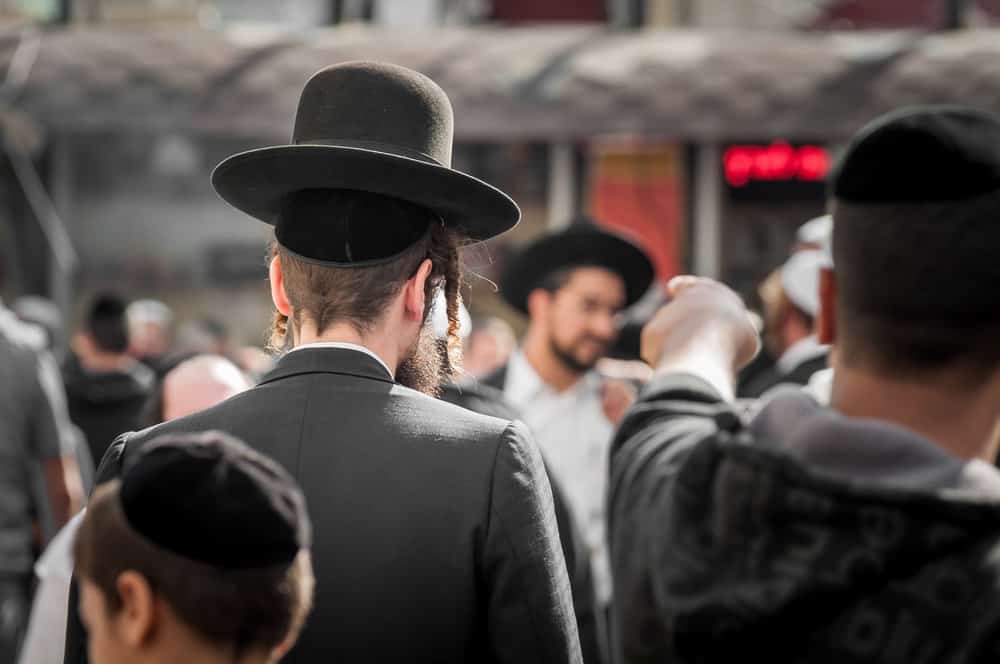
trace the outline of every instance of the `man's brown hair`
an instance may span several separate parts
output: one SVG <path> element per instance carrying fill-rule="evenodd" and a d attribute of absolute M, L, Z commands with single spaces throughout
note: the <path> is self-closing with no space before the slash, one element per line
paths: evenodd
<path fill-rule="evenodd" d="M 131 570 L 142 575 L 155 593 L 162 597 L 181 621 L 209 642 L 234 649 L 237 654 L 261 648 L 267 652 L 297 636 L 311 607 L 314 581 L 309 553 L 303 550 L 292 564 L 253 569 L 226 570 L 182 557 L 155 545 L 130 527 L 119 499 L 119 484 L 117 480 L 97 488 L 78 532 L 74 547 L 76 572 L 81 578 L 94 584 L 104 597 L 110 611 L 114 613 L 123 608 L 116 581 L 122 573 Z"/>
<path fill-rule="evenodd" d="M 438 216 L 426 208 L 387 197 L 362 192 L 344 191 L 330 214 L 354 214 L 360 209 L 367 218 L 345 220 L 357 224 L 378 224 L 389 231 L 401 225 L 427 225 L 429 230 L 423 237 L 387 262 L 367 266 L 341 267 L 315 263 L 297 256 L 274 241 L 269 249 L 269 260 L 280 256 L 285 291 L 293 310 L 294 324 L 300 323 L 303 314 L 309 317 L 321 333 L 335 321 L 348 322 L 361 332 L 369 331 L 379 320 L 389 303 L 416 272 L 425 259 L 432 260 L 432 270 L 425 287 L 426 302 L 425 318 L 440 287 L 444 289 L 449 323 L 448 340 L 448 370 L 453 371 L 460 363 L 461 341 L 459 333 L 459 293 L 462 277 L 460 255 L 461 235 L 445 227 Z M 272 327 L 270 345 L 277 349 L 284 348 L 289 340 L 288 318 L 276 312 Z"/>

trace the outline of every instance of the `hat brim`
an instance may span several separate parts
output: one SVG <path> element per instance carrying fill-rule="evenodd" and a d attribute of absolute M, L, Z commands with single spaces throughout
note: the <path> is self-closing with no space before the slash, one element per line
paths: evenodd
<path fill-rule="evenodd" d="M 429 208 L 439 214 L 446 225 L 478 241 L 494 237 L 514 227 L 520 219 L 520 210 L 514 201 L 500 190 L 472 176 L 437 164 L 395 154 L 357 147 L 303 144 L 262 148 L 233 155 L 218 165 L 212 175 L 212 182 L 218 194 L 232 206 L 268 224 L 275 225 L 285 195 L 304 189 L 349 189 L 390 196 Z"/>
<path fill-rule="evenodd" d="M 547 276 L 561 269 L 581 267 L 601 267 L 619 275 L 625 283 L 626 297 L 625 307 L 633 305 L 646 293 L 653 281 L 654 267 L 648 255 L 636 244 L 616 234 L 595 228 L 590 230 L 548 236 L 527 247 L 511 260 L 505 270 L 501 283 L 501 292 L 507 303 L 523 313 L 528 314 L 527 300 L 531 292 L 540 287 Z"/>

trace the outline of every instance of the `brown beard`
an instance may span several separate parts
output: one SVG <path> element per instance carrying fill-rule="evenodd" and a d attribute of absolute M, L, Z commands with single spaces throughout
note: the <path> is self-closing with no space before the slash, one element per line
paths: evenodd
<path fill-rule="evenodd" d="M 410 352 L 398 365 L 395 378 L 397 383 L 404 386 L 434 397 L 439 396 L 442 385 L 452 378 L 447 353 L 447 345 L 438 340 L 429 326 L 424 326 Z"/>
<path fill-rule="evenodd" d="M 592 369 L 600 358 L 600 356 L 593 361 L 585 363 L 580 361 L 573 352 L 574 348 L 572 347 L 567 348 L 560 345 L 554 338 L 550 338 L 549 343 L 551 352 L 555 358 L 571 371 L 577 374 L 583 374 Z"/>

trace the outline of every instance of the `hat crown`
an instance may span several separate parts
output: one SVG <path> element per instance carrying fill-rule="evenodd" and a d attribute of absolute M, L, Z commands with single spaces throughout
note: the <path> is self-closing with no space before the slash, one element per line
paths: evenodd
<path fill-rule="evenodd" d="M 303 89 L 297 112 L 292 140 L 294 144 L 320 144 L 373 149 L 436 163 L 446 167 L 451 165 L 454 124 L 452 106 L 446 94 L 434 81 L 420 73 L 397 65 L 369 62 L 351 62 L 328 67 L 313 75 Z"/>

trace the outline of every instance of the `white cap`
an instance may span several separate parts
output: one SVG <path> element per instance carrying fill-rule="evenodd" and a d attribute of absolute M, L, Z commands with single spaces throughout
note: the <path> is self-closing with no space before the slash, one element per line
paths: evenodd
<path fill-rule="evenodd" d="M 160 301 L 151 299 L 142 299 L 134 301 L 128 305 L 126 313 L 129 322 L 134 324 L 143 323 L 155 323 L 163 325 L 168 325 L 172 322 L 173 314 L 171 310 L 167 305 Z"/>
<path fill-rule="evenodd" d="M 444 292 L 439 290 L 438 294 L 432 306 L 430 315 L 435 336 L 440 339 L 446 338 L 448 334 L 449 320 L 448 322 L 446 299 Z M 462 339 L 466 339 L 469 335 L 471 331 L 471 318 L 465 306 L 460 301 L 459 306 L 459 334 Z"/>
<path fill-rule="evenodd" d="M 793 254 L 781 268 L 781 280 L 782 288 L 788 298 L 793 304 L 804 312 L 814 317 L 818 314 L 820 306 L 819 289 L 819 279 L 821 270 L 827 265 L 825 252 L 820 250 L 805 250 Z"/>
<path fill-rule="evenodd" d="M 799 227 L 796 233 L 796 242 L 799 244 L 812 245 L 818 248 L 824 248 L 829 246 L 832 237 L 833 221 L 831 214 L 828 214 L 812 219 Z"/>

